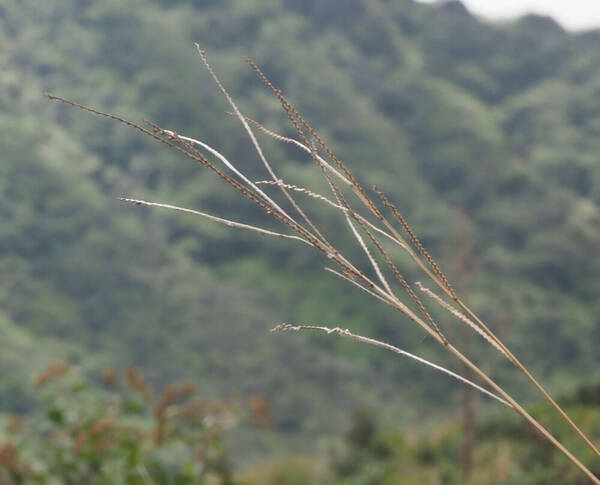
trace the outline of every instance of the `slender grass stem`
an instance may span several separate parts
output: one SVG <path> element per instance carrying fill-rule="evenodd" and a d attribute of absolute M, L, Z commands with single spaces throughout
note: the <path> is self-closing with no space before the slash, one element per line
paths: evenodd
<path fill-rule="evenodd" d="M 271 179 L 265 182 L 277 186 L 301 218 L 295 219 L 258 186 L 264 183 L 255 183 L 218 151 L 201 141 L 165 130 L 151 123 L 154 132 L 123 118 L 96 110 L 51 94 L 45 94 L 50 98 L 111 119 L 132 127 L 210 170 L 293 234 L 269 230 L 245 223 L 233 221 L 195 210 L 172 205 L 127 198 L 120 199 L 135 204 L 162 208 L 190 214 L 233 227 L 252 231 L 260 234 L 299 241 L 310 246 L 326 256 L 339 266 L 339 270 L 326 269 L 399 312 L 410 321 L 420 327 L 476 377 L 487 389 L 452 372 L 387 343 L 361 336 L 344 329 L 315 326 L 291 326 L 275 327 L 279 330 L 297 330 L 312 329 L 334 333 L 407 356 L 460 380 L 510 407 L 539 432 L 595 484 L 600 485 L 600 480 L 539 422 L 477 365 L 448 341 L 422 301 L 415 293 L 381 243 L 380 238 L 384 237 L 403 249 L 411 259 L 454 304 L 456 308 L 428 289 L 423 290 L 445 309 L 451 312 L 481 336 L 515 366 L 545 398 L 594 453 L 600 458 L 600 452 L 506 346 L 456 294 L 446 275 L 421 243 L 402 215 L 383 193 L 374 188 L 386 209 L 390 211 L 407 236 L 403 235 L 376 205 L 343 162 L 338 159 L 310 125 L 252 61 L 248 59 L 248 63 L 279 101 L 301 141 L 276 134 L 242 114 L 208 62 L 205 53 L 196 45 L 203 63 L 242 124 Z M 250 125 L 283 142 L 294 144 L 308 153 L 319 167 L 334 197 L 335 202 L 309 190 L 285 183 L 279 178 L 268 161 Z M 372 278 L 358 268 L 366 262 L 355 263 L 342 254 L 326 237 L 292 196 L 290 190 L 319 199 L 340 212 L 348 226 L 351 235 L 358 245 L 376 276 Z M 359 214 L 343 192 L 338 186 L 340 182 L 346 191 L 350 189 L 368 211 L 368 217 Z M 393 281 L 385 275 L 390 272 L 406 293 L 407 305 L 394 290 Z M 226 167 L 225 171 L 214 165 L 196 146 L 215 156 Z M 374 245 L 378 252 L 370 250 Z"/>

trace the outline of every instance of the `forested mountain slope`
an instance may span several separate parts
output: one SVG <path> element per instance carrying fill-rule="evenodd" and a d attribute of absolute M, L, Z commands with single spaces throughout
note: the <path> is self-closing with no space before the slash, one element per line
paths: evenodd
<path fill-rule="evenodd" d="M 270 400 L 278 430 L 311 433 L 338 427 L 344 414 L 324 411 L 378 403 L 398 414 L 414 416 L 457 386 L 395 357 L 328 338 L 274 337 L 266 331 L 281 320 L 343 325 L 442 361 L 434 345 L 404 321 L 322 272 L 323 262 L 306 248 L 255 237 L 190 217 L 124 206 L 115 199 L 124 195 L 210 210 L 225 217 L 264 224 L 261 215 L 208 173 L 140 137 L 135 131 L 42 98 L 43 90 L 138 120 L 146 118 L 214 145 L 260 180 L 266 177 L 243 132 L 198 60 L 192 42 L 201 43 L 222 79 L 248 115 L 285 134 L 294 134 L 277 104 L 242 60 L 247 54 L 256 61 L 367 186 L 377 184 L 392 197 L 430 249 L 461 282 L 474 306 L 507 338 L 517 354 L 555 389 L 573 386 L 573 376 L 593 373 L 599 362 L 600 266 L 600 32 L 568 34 L 549 18 L 532 16 L 504 25 L 484 24 L 456 1 L 430 7 L 405 0 L 198 0 L 194 1 L 106 0 L 0 0 L 0 140 L 1 150 L 0 325 L 3 347 L 0 357 L 2 408 L 13 411 L 29 406 L 26 391 L 30 374 L 51 360 L 66 359 L 97 373 L 105 365 L 139 365 L 157 386 L 178 377 L 199 380 L 206 393 L 261 392 Z M 265 138 L 265 149 L 276 168 L 288 182 L 322 188 L 317 171 L 305 155 Z M 325 211 L 319 211 L 315 218 L 336 235 L 342 224 Z M 469 246 L 466 267 L 457 268 L 458 255 Z M 348 241 L 340 241 L 346 251 L 356 251 Z"/>

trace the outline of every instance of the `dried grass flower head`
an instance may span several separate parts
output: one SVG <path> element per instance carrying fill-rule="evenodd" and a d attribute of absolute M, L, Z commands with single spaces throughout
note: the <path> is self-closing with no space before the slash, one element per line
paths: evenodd
<path fill-rule="evenodd" d="M 280 229 L 267 229 L 239 221 L 230 220 L 194 209 L 126 196 L 120 199 L 124 202 L 182 212 L 233 228 L 246 230 L 307 245 L 326 257 L 332 267 L 325 268 L 330 273 L 396 311 L 403 321 L 408 321 L 420 328 L 456 360 L 473 377 L 467 378 L 387 343 L 377 341 L 342 328 L 319 325 L 280 325 L 274 329 L 280 331 L 318 330 L 389 350 L 410 358 L 450 376 L 509 407 L 557 449 L 594 483 L 600 485 L 600 480 L 547 429 L 540 423 L 513 397 L 465 353 L 458 349 L 444 332 L 428 308 L 428 302 L 448 312 L 482 338 L 483 342 L 514 366 L 545 399 L 599 460 L 600 451 L 547 392 L 506 345 L 458 295 L 442 268 L 425 248 L 389 196 L 375 187 L 372 192 L 363 187 L 344 162 L 340 160 L 295 107 L 250 58 L 245 60 L 276 98 L 294 128 L 296 138 L 283 136 L 243 115 L 209 63 L 205 52 L 196 45 L 200 60 L 228 102 L 233 114 L 240 122 L 260 160 L 268 180 L 252 181 L 236 163 L 205 142 L 147 122 L 145 126 L 48 93 L 50 99 L 57 100 L 126 125 L 159 142 L 210 171 L 270 217 Z M 255 129 L 263 135 L 295 147 L 310 155 L 330 192 L 329 197 L 281 178 L 269 161 L 255 133 Z M 333 244 L 326 235 L 328 229 L 318 225 L 296 197 L 308 198 L 322 203 L 323 207 L 334 212 L 348 229 L 347 237 L 355 242 L 364 258 L 353 260 Z M 430 299 L 424 302 L 386 248 L 389 243 L 404 252 L 429 283 L 414 285 Z M 160 430 L 169 406 L 183 391 L 178 388 L 165 390 L 155 411 Z M 286 203 L 278 202 L 277 192 Z"/>

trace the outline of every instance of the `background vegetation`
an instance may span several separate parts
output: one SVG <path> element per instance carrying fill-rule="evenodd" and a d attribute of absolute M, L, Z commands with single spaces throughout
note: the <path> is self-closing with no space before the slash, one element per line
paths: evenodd
<path fill-rule="evenodd" d="M 272 430 L 243 428 L 230 445 L 238 459 L 249 464 L 278 449 L 314 454 L 315 439 L 348 429 L 351 409 L 369 409 L 383 429 L 446 430 L 453 437 L 422 441 L 437 450 L 429 462 L 438 474 L 445 459 L 452 469 L 459 431 L 442 425 L 455 417 L 459 396 L 455 384 L 418 366 L 349 342 L 314 337 L 270 336 L 266 330 L 283 320 L 340 324 L 444 362 L 432 342 L 393 315 L 322 272 L 322 263 L 308 250 L 239 233 L 192 218 L 123 207 L 115 199 L 123 194 L 211 210 L 227 217 L 263 223 L 262 216 L 204 172 L 119 126 L 46 101 L 40 94 L 46 90 L 136 119 L 150 118 L 166 127 L 208 141 L 248 168 L 258 180 L 265 177 L 241 130 L 198 62 L 192 42 L 200 42 L 245 113 L 281 132 L 292 133 L 276 101 L 259 84 L 241 59 L 249 54 L 300 109 L 367 187 L 375 183 L 390 193 L 433 254 L 438 254 L 474 306 L 550 389 L 577 401 L 578 386 L 598 380 L 600 203 L 600 32 L 568 34 L 549 18 L 531 16 L 506 25 L 488 25 L 471 16 L 458 1 L 430 7 L 403 0 L 302 1 L 272 0 L 119 1 L 107 0 L 0 0 L 0 139 L 1 151 L 0 312 L 0 403 L 2 412 L 23 414 L 40 407 L 29 383 L 47 364 L 61 359 L 82 367 L 91 382 L 100 382 L 102 368 L 136 365 L 157 390 L 174 381 L 194 379 L 202 396 L 264 395 L 272 408 Z M 340 450 L 341 477 L 367 476 L 378 462 L 393 472 L 409 446 L 372 431 L 356 450 Z M 284 177 L 302 185 L 318 177 L 306 155 L 265 139 L 270 158 Z M 346 478 L 344 483 L 387 483 L 377 478 Z M 516 439 L 482 428 L 486 440 Z M 306 474 L 308 460 L 297 457 L 294 465 Z M 337 222 L 319 214 L 317 218 L 335 231 Z M 493 370 L 502 382 L 504 365 Z M 344 462 L 356 467 L 347 473 Z"/>

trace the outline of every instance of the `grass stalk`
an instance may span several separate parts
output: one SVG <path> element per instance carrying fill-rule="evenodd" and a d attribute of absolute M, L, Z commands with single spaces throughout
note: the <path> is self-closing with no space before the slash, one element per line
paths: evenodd
<path fill-rule="evenodd" d="M 450 343 L 421 300 L 401 273 L 383 246 L 379 238 L 385 237 L 404 250 L 412 260 L 453 303 L 457 308 L 444 301 L 433 292 L 425 291 L 443 307 L 459 318 L 509 360 L 527 378 L 594 453 L 600 458 L 600 452 L 505 345 L 459 297 L 443 271 L 423 246 L 404 218 L 383 192 L 374 188 L 382 203 L 407 235 L 408 241 L 372 200 L 347 167 L 334 154 L 297 110 L 269 80 L 252 60 L 247 59 L 248 63 L 280 102 L 300 140 L 281 136 L 242 114 L 208 62 L 205 53 L 196 45 L 201 60 L 242 124 L 271 180 L 254 183 L 219 152 L 201 141 L 183 136 L 150 123 L 152 130 L 118 116 L 102 112 L 51 94 L 45 94 L 50 98 L 130 126 L 210 170 L 293 234 L 268 230 L 245 223 L 233 221 L 191 209 L 126 197 L 120 200 L 138 205 L 158 207 L 199 216 L 231 227 L 249 230 L 268 236 L 297 240 L 315 249 L 337 264 L 338 269 L 326 269 L 391 307 L 420 327 L 484 384 L 488 389 L 445 369 L 443 371 L 508 405 L 560 451 L 594 483 L 600 485 L 600 480 L 539 422 L 476 364 Z M 267 135 L 286 143 L 293 144 L 308 153 L 318 166 L 334 197 L 334 201 L 309 190 L 285 182 L 279 178 L 268 161 L 250 125 Z M 376 277 L 371 277 L 334 247 L 289 191 L 297 192 L 322 201 L 340 213 L 348 225 L 351 235 L 366 256 L 367 264 Z M 348 330 L 315 326 L 288 326 L 276 328 L 282 330 L 318 330 L 334 333 L 405 355 L 409 353 L 392 345 L 352 333 Z M 264 191 L 258 185 L 271 184 L 280 190 L 298 215 L 299 219 L 287 212 Z M 360 215 L 344 193 L 343 188 L 350 189 L 371 216 Z M 385 275 L 385 266 L 408 296 L 408 304 L 397 295 L 392 282 Z M 217 158 L 229 172 L 224 171 L 209 160 L 205 153 Z M 423 358 L 408 354 L 423 363 Z"/>

